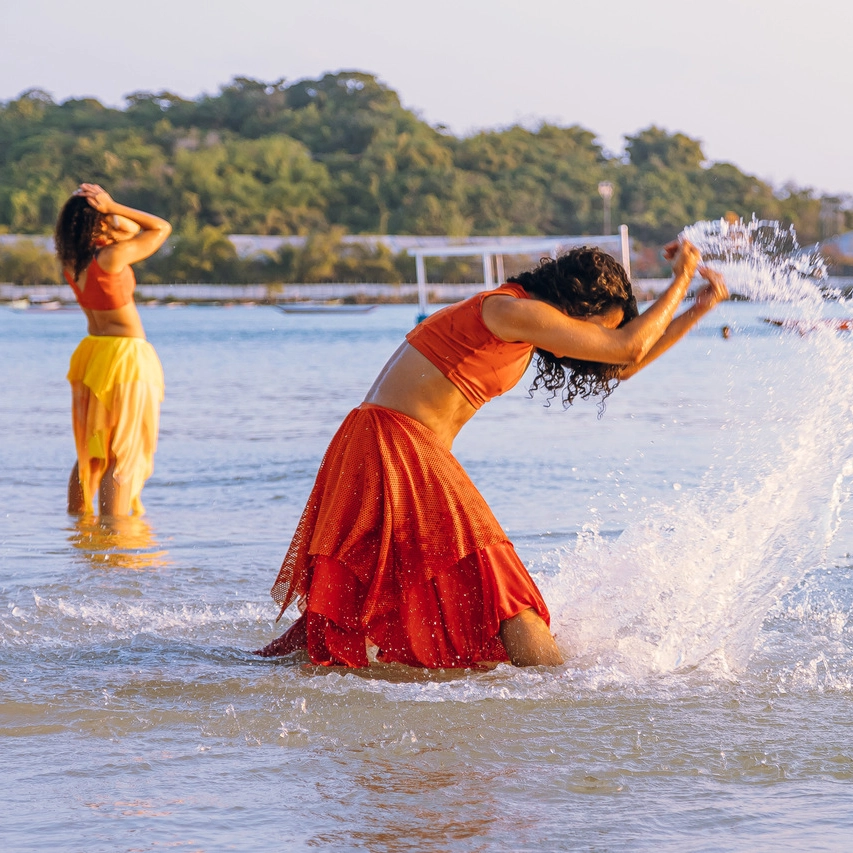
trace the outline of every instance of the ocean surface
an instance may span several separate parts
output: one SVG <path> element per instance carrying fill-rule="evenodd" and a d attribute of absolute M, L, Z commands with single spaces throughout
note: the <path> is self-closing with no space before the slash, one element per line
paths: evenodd
<path fill-rule="evenodd" d="M 67 516 L 64 491 L 74 458 L 66 364 L 85 327 L 80 312 L 0 312 L 0 360 L 4 366 L 0 423 L 0 763 L 3 773 L 0 846 L 3 851 L 552 851 L 847 851 L 853 842 L 853 529 L 849 499 L 853 468 L 853 336 L 826 328 L 819 318 L 850 314 L 843 304 L 725 303 L 658 363 L 615 390 L 602 416 L 593 402 L 564 409 L 519 387 L 485 407 L 461 432 L 454 451 L 482 491 L 544 592 L 567 663 L 559 669 L 421 672 L 393 665 L 352 672 L 249 655 L 282 631 L 269 591 L 330 436 L 414 322 L 414 306 L 384 306 L 362 315 L 285 315 L 270 307 L 142 307 L 144 325 L 164 364 L 167 386 L 155 472 L 143 494 L 147 515 L 115 527 Z M 763 318 L 809 320 L 798 332 L 766 324 Z"/>

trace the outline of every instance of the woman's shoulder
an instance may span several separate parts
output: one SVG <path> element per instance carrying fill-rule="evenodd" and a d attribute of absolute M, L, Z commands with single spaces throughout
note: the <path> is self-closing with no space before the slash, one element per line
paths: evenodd
<path fill-rule="evenodd" d="M 487 292 L 486 295 L 505 295 L 523 299 L 531 299 L 530 295 L 521 284 L 513 281 L 508 281 L 493 291 Z"/>
<path fill-rule="evenodd" d="M 93 272 L 109 275 L 115 275 L 120 274 L 130 266 L 121 256 L 121 253 L 112 251 L 113 246 L 106 246 L 96 252 L 87 270 L 92 269 Z"/>

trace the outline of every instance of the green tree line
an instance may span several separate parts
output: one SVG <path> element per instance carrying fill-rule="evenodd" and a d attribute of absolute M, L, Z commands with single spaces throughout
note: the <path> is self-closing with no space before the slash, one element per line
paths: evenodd
<path fill-rule="evenodd" d="M 719 218 L 728 212 L 793 223 L 804 245 L 827 236 L 824 212 L 829 200 L 811 190 L 789 186 L 777 189 L 727 163 L 708 163 L 698 140 L 652 126 L 626 138 L 625 155 L 608 155 L 590 130 L 544 123 L 534 129 L 517 126 L 460 137 L 427 123 L 402 105 L 396 92 L 367 73 L 345 72 L 292 83 L 236 78 L 217 93 L 189 101 L 169 92 L 129 94 L 124 109 L 107 108 L 95 99 L 70 99 L 57 104 L 47 92 L 34 89 L 0 105 L 0 231 L 24 234 L 49 234 L 62 204 L 81 180 L 99 182 L 122 202 L 164 215 L 176 226 L 170 246 L 139 269 L 142 281 L 405 280 L 414 276 L 414 264 L 385 250 L 343 249 L 343 234 L 553 235 L 601 233 L 603 218 L 598 186 L 603 180 L 612 183 L 611 221 L 626 224 L 639 247 L 649 247 L 647 266 L 654 272 L 658 247 L 694 221 Z M 264 259 L 240 260 L 226 237 L 230 233 L 306 236 L 304 249 L 286 248 Z M 464 277 L 467 264 L 455 261 L 441 272 Z M 841 213 L 841 226 L 853 228 L 853 212 Z"/>

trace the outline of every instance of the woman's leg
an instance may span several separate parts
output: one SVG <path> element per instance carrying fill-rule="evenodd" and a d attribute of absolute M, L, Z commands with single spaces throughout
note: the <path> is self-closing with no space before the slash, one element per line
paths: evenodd
<path fill-rule="evenodd" d="M 122 485 L 114 479 L 115 463 L 114 459 L 106 469 L 100 483 L 99 494 L 99 507 L 101 515 L 112 516 L 128 516 L 131 512 L 132 497 L 131 490 L 128 484 Z"/>
<path fill-rule="evenodd" d="M 81 514 L 86 511 L 84 494 L 79 475 L 79 464 L 75 463 L 68 481 L 68 510 L 69 514 Z"/>
<path fill-rule="evenodd" d="M 523 611 L 512 617 L 501 622 L 500 631 L 501 638 L 512 663 L 517 666 L 557 666 L 563 664 L 563 659 L 549 628 L 543 619 L 532 608 Z"/>

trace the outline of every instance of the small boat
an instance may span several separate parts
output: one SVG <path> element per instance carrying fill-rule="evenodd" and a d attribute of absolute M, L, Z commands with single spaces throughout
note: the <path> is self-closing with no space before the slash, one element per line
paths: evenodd
<path fill-rule="evenodd" d="M 370 312 L 376 308 L 376 304 L 354 304 L 332 303 L 278 303 L 276 307 L 284 313 L 299 314 L 360 314 Z"/>
<path fill-rule="evenodd" d="M 768 324 L 791 331 L 795 331 L 802 335 L 820 329 L 828 329 L 836 331 L 853 331 L 853 318 L 824 318 L 813 321 L 807 321 L 791 319 L 778 319 L 763 317 L 762 321 Z"/>
<path fill-rule="evenodd" d="M 55 311 L 63 309 L 63 304 L 59 299 L 43 296 L 34 295 L 32 296 L 15 299 L 8 303 L 8 307 L 16 311 Z"/>

